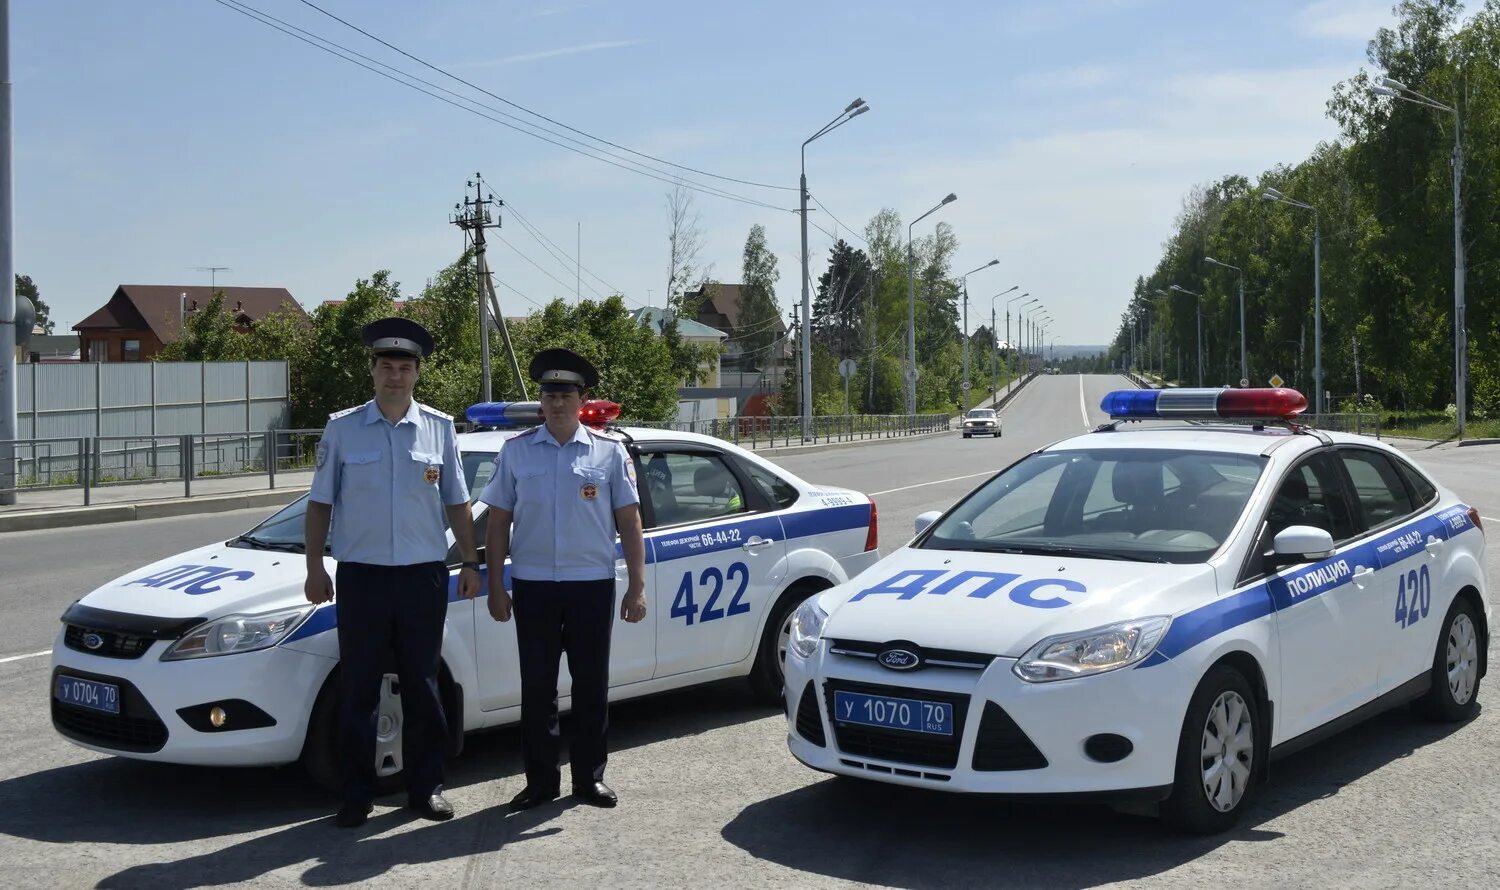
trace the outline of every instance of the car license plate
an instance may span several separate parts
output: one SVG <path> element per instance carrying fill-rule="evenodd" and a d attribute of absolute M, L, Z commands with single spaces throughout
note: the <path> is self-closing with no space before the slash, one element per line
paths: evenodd
<path fill-rule="evenodd" d="M 836 721 L 922 733 L 945 735 L 953 735 L 953 705 L 945 702 L 935 702 L 851 692 L 835 691 Z"/>
<path fill-rule="evenodd" d="M 59 675 L 56 680 L 54 695 L 59 702 L 111 714 L 120 714 L 119 688 L 115 685 L 63 675 Z"/>

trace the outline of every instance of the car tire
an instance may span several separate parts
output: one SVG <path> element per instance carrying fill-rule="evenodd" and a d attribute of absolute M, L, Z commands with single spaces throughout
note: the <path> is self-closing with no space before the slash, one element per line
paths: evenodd
<path fill-rule="evenodd" d="M 1431 671 L 1431 685 L 1427 693 L 1414 703 L 1415 710 L 1424 717 L 1439 722 L 1460 722 L 1473 718 L 1477 712 L 1481 661 L 1483 655 L 1479 627 L 1472 603 L 1464 596 L 1455 599 L 1446 616 L 1435 649 Z"/>
<path fill-rule="evenodd" d="M 1207 673 L 1192 696 L 1180 735 L 1172 794 L 1161 804 L 1161 818 L 1169 825 L 1197 836 L 1215 834 L 1233 828 L 1252 796 L 1262 767 L 1259 735 L 1264 732 L 1257 701 L 1250 684 L 1240 672 L 1226 665 L 1218 665 Z M 1206 768 L 1203 750 L 1217 746 L 1218 750 Z"/>
<path fill-rule="evenodd" d="M 339 672 L 336 667 L 328 677 L 313 706 L 300 762 L 303 769 L 318 787 L 335 794 L 342 790 L 344 756 L 341 733 L 341 695 L 339 689 Z M 402 772 L 398 771 L 389 775 L 377 777 L 377 794 L 387 794 L 399 790 L 404 784 Z"/>
<path fill-rule="evenodd" d="M 964 433 L 963 436 L 964 439 L 968 439 L 971 438 L 970 434 L 968 433 Z"/>
<path fill-rule="evenodd" d="M 753 695 L 759 703 L 772 706 L 779 705 L 783 699 L 785 647 L 791 614 L 806 600 L 817 592 L 819 588 L 803 585 L 790 588 L 782 594 L 771 611 L 761 635 L 754 664 L 748 677 Z"/>

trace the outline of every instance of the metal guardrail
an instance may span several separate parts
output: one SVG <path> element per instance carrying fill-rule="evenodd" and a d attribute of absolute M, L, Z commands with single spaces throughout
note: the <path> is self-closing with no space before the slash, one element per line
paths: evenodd
<path fill-rule="evenodd" d="M 313 449 L 322 429 L 297 429 L 223 433 L 196 433 L 175 435 L 113 436 L 0 440 L 0 451 L 8 452 L 14 461 L 15 475 L 12 483 L 7 467 L 0 467 L 0 491 L 57 490 L 82 489 L 84 506 L 92 503 L 92 491 L 109 486 L 157 482 L 182 482 L 184 497 L 191 497 L 194 478 L 267 475 L 269 489 L 275 489 L 277 471 L 313 467 Z"/>
<path fill-rule="evenodd" d="M 1378 440 L 1381 436 L 1381 415 L 1372 413 L 1326 413 L 1321 415 L 1315 414 L 1303 414 L 1298 417 L 1298 422 L 1309 427 L 1326 431 L 1341 432 L 1372 436 Z"/>
<path fill-rule="evenodd" d="M 0 466 L 0 491 L 83 490 L 83 505 L 91 505 L 94 491 L 106 487 L 145 483 L 182 483 L 182 497 L 191 497 L 195 478 L 266 476 L 268 489 L 276 489 L 277 473 L 312 468 L 320 429 L 282 429 L 259 431 L 165 435 L 44 438 L 0 440 L 0 452 L 10 452 L 16 470 L 13 483 L 5 467 Z M 800 417 L 752 417 L 719 419 L 687 423 L 657 423 L 622 420 L 621 425 L 700 433 L 750 448 L 899 437 L 950 430 L 952 414 L 814 417 L 810 436 L 803 440 Z"/>

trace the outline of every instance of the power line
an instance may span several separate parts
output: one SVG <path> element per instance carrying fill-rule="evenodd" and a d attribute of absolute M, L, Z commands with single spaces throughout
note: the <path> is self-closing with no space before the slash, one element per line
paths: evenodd
<path fill-rule="evenodd" d="M 563 138 L 568 138 L 520 120 L 469 98 L 453 92 L 402 70 L 370 58 L 330 40 L 320 37 L 235 0 L 213 0 L 218 4 L 357 66 L 469 113 L 517 132 L 597 161 L 670 185 L 682 187 L 708 195 L 780 212 L 794 212 L 780 207 L 683 178 L 667 171 L 656 170 L 627 159 L 613 159 L 593 153 L 592 147 L 582 148 L 557 141 L 525 127 L 530 127 Z M 518 122 L 512 123 L 475 109 L 470 104 L 509 118 Z M 419 83 L 456 97 L 458 102 L 424 88 Z M 398 73 L 400 78 L 371 66 L 376 65 Z"/>
<path fill-rule="evenodd" d="M 496 94 L 430 63 L 323 9 L 309 0 L 301 0 L 305 5 L 419 64 L 514 108 L 589 139 L 655 162 L 715 179 L 762 188 L 790 191 L 797 187 L 763 183 L 721 175 L 665 160 L 612 142 L 556 120 Z"/>
<path fill-rule="evenodd" d="M 543 233 L 538 226 L 527 219 L 515 208 L 514 204 L 506 203 L 512 214 L 521 225 L 551 253 L 553 248 L 562 258 L 558 260 L 565 265 L 575 265 L 612 292 L 625 297 L 625 292 L 621 289 L 606 281 L 580 262 L 563 248 Z M 590 285 L 584 284 L 598 296 L 605 296 Z"/>
<path fill-rule="evenodd" d="M 570 289 L 568 285 L 544 268 L 529 256 L 514 245 L 502 236 L 497 233 L 494 237 L 543 274 L 550 278 L 560 286 L 564 288 L 564 292 Z"/>
<path fill-rule="evenodd" d="M 861 235 L 840 220 L 813 194 L 809 191 L 809 196 L 817 206 L 821 209 L 839 226 L 850 233 L 854 237 L 868 246 L 868 241 Z"/>

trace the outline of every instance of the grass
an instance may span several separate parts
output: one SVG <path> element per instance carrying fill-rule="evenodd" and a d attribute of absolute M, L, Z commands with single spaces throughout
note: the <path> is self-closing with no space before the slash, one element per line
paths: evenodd
<path fill-rule="evenodd" d="M 1382 434 L 1443 441 L 1457 437 L 1456 422 L 1441 412 L 1427 412 L 1412 412 L 1405 414 L 1387 414 L 1382 417 Z M 1481 438 L 1500 437 L 1500 420 L 1471 420 L 1466 425 L 1465 438 Z"/>

